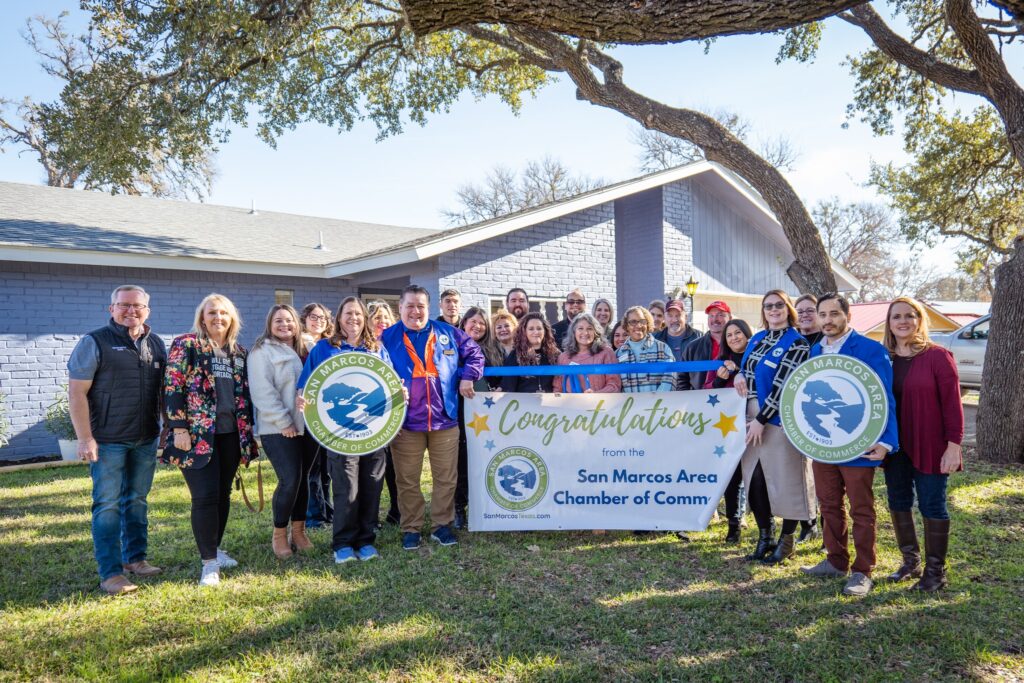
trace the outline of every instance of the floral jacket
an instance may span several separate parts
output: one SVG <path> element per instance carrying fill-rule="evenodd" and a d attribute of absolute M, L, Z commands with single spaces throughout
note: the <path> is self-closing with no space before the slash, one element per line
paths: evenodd
<path fill-rule="evenodd" d="M 203 468 L 209 463 L 214 445 L 217 406 L 216 385 L 211 366 L 214 350 L 209 341 L 201 341 L 193 332 L 174 339 L 169 350 L 164 380 L 165 429 L 161 439 L 161 447 L 174 444 L 169 436 L 174 428 L 185 428 L 189 430 L 193 448 L 183 459 L 166 453 L 161 460 L 184 468 Z M 253 412 L 246 370 L 246 350 L 239 345 L 239 352 L 230 355 L 234 380 L 235 411 L 241 450 L 241 462 L 246 465 L 259 456 L 259 450 L 253 434 Z"/>

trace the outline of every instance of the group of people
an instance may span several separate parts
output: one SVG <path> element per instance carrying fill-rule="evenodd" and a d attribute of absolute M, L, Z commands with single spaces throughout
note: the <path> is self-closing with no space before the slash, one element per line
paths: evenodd
<path fill-rule="evenodd" d="M 69 359 L 71 414 L 79 441 L 79 457 L 89 463 L 93 484 L 93 536 L 102 589 L 113 595 L 137 589 L 128 575 L 151 576 L 162 571 L 147 561 L 147 498 L 157 458 L 180 468 L 192 499 L 191 523 L 201 561 L 200 585 L 217 586 L 222 570 L 238 564 L 222 547 L 236 471 L 265 452 L 279 479 L 272 500 L 271 550 L 281 560 L 314 547 L 305 531 L 310 512 L 319 510 L 333 524 L 332 549 L 336 563 L 377 558 L 376 537 L 383 485 L 387 482 L 391 507 L 384 520 L 400 526 L 403 549 L 420 548 L 426 508 L 421 482 L 424 453 L 428 453 L 432 479 L 430 538 L 443 547 L 457 544 L 455 531 L 466 528 L 468 499 L 467 448 L 461 402 L 481 391 L 578 393 L 679 391 L 733 387 L 747 399 L 746 450 L 724 493 L 729 543 L 740 543 L 742 518 L 748 505 L 758 526 L 758 541 L 747 559 L 778 565 L 794 557 L 796 544 L 822 535 L 827 558 L 801 571 L 814 576 L 847 578 L 843 593 L 864 596 L 871 588 L 876 559 L 876 525 L 872 485 L 876 467 L 883 466 L 893 526 L 903 561 L 890 580 L 918 579 L 913 588 L 932 592 L 945 586 L 949 523 L 945 492 L 949 474 L 962 468 L 963 417 L 956 369 L 949 352 L 929 342 L 925 309 L 911 298 L 891 302 L 882 345 L 851 329 L 849 302 L 840 294 L 800 296 L 795 302 L 781 289 L 763 296 L 758 333 L 720 300 L 706 306 L 708 332 L 701 334 L 688 323 L 685 305 L 677 299 L 630 307 L 617 319 L 610 301 L 598 298 L 588 313 L 585 294 L 577 289 L 566 294 L 563 319 L 551 326 L 520 287 L 507 292 L 505 307 L 494 313 L 475 306 L 463 311 L 457 290 L 441 292 L 439 317 L 432 320 L 430 291 L 412 284 L 401 293 L 397 320 L 385 302 L 346 297 L 332 316 L 323 304 L 273 306 L 250 352 L 238 343 L 241 319 L 229 298 L 213 293 L 199 303 L 191 332 L 174 338 L 169 350 L 147 324 L 150 296 L 139 286 L 125 285 L 113 290 L 109 324 L 82 337 Z M 876 371 L 889 393 L 890 412 L 882 439 L 858 459 L 838 466 L 810 461 L 794 448 L 780 428 L 779 405 L 783 384 L 799 364 L 821 353 L 855 356 Z M 408 404 L 404 426 L 389 446 L 367 456 L 348 456 L 325 449 L 304 429 L 302 391 L 313 370 L 328 358 L 341 353 L 371 353 L 395 369 L 405 386 Z M 713 371 L 578 374 L 483 377 L 486 366 L 532 367 L 721 360 Z M 924 568 L 912 508 L 915 498 L 924 521 Z M 849 500 L 855 554 L 851 561 L 845 499 Z"/>

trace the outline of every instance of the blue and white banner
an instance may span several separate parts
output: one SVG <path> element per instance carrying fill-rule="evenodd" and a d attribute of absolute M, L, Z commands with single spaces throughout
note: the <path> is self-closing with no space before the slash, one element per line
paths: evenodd
<path fill-rule="evenodd" d="M 718 390 L 632 394 L 533 394 L 482 392 L 464 402 L 470 489 L 470 530 L 477 531 L 579 529 L 698 530 L 705 529 L 745 449 L 745 403 L 732 388 Z"/>

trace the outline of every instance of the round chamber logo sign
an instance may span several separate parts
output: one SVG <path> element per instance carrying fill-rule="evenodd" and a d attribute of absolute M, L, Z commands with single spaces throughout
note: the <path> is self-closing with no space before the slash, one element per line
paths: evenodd
<path fill-rule="evenodd" d="M 487 466 L 485 474 L 486 488 L 491 499 L 502 508 L 512 511 L 523 511 L 532 508 L 542 500 L 547 491 L 549 479 L 548 469 L 542 458 L 535 452 L 527 448 L 519 447 L 510 447 L 500 451 L 492 457 Z"/>
<path fill-rule="evenodd" d="M 329 450 L 345 455 L 367 455 L 387 446 L 403 426 L 406 413 L 406 405 L 400 377 L 387 363 L 369 353 L 349 352 L 333 356 L 322 363 L 312 372 L 306 383 L 303 393 L 306 404 L 304 414 L 306 428 L 317 441 Z"/>
<path fill-rule="evenodd" d="M 854 357 L 837 354 L 827 354 L 810 359 L 795 369 L 784 386 L 780 403 L 780 417 L 785 434 L 796 449 L 813 460 L 829 464 L 840 464 L 856 459 L 877 443 L 885 429 L 888 415 L 888 395 L 880 379 L 870 366 Z"/>

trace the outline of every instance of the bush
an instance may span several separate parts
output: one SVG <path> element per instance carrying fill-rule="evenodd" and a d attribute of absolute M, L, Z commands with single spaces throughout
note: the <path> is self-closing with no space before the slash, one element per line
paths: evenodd
<path fill-rule="evenodd" d="M 61 389 L 55 396 L 55 402 L 48 407 L 45 417 L 46 428 L 59 439 L 68 440 L 75 440 L 76 436 L 70 415 L 68 391 L 68 385 L 64 384 Z"/>
<path fill-rule="evenodd" d="M 0 448 L 8 444 L 11 432 L 11 426 L 6 414 L 5 401 L 6 397 L 2 394 L 0 394 Z"/>

